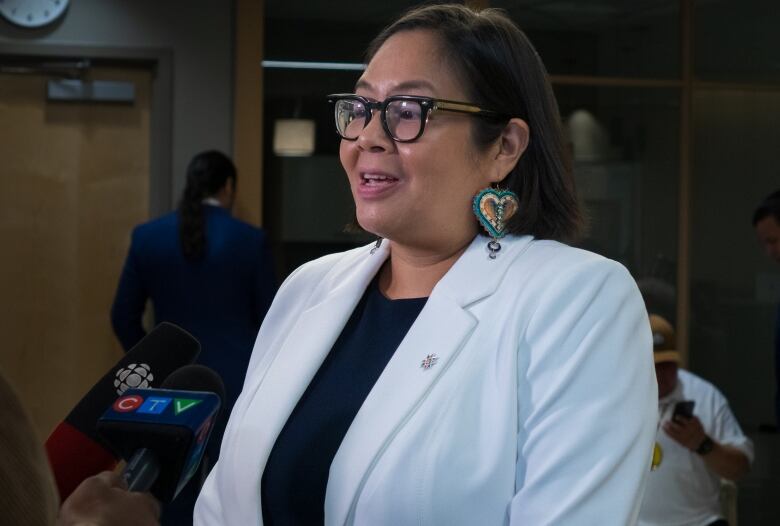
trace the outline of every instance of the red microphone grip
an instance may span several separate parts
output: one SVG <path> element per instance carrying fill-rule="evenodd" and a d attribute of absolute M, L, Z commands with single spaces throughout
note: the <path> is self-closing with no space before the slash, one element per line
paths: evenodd
<path fill-rule="evenodd" d="M 68 423 L 63 421 L 54 430 L 45 443 L 45 448 L 54 476 L 61 500 L 64 501 L 82 481 L 89 477 L 106 470 L 114 470 L 119 460 L 102 445 L 90 438 Z"/>

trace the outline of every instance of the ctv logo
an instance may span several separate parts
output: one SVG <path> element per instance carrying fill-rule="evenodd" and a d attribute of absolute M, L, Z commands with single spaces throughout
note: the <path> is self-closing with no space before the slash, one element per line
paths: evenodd
<path fill-rule="evenodd" d="M 123 413 L 135 412 L 143 414 L 162 414 L 169 405 L 173 402 L 174 414 L 178 415 L 188 410 L 202 402 L 202 400 L 194 399 L 175 398 L 155 396 L 150 396 L 145 399 L 139 395 L 128 395 L 121 397 L 115 401 L 112 407 L 116 412 Z"/>

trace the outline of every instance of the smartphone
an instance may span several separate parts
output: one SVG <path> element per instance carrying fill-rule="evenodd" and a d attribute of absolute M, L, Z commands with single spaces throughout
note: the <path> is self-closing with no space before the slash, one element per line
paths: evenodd
<path fill-rule="evenodd" d="M 683 417 L 689 419 L 693 417 L 693 410 L 695 405 L 695 401 L 691 400 L 687 400 L 683 401 L 676 402 L 671 420 L 676 421 L 679 417 Z"/>

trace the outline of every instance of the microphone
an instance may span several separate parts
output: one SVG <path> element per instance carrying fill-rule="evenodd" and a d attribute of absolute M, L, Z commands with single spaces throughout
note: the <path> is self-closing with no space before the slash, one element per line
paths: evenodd
<path fill-rule="evenodd" d="M 128 462 L 123 475 L 131 491 L 149 491 L 161 502 L 171 502 L 197 470 L 221 406 L 225 393 L 223 382 L 217 373 L 203 365 L 190 365 L 181 368 L 172 374 L 159 389 L 130 389 L 117 399 L 98 421 L 97 429 L 114 451 Z"/>
<path fill-rule="evenodd" d="M 200 343 L 187 332 L 174 324 L 163 322 L 153 329 L 121 358 L 90 390 L 76 405 L 46 440 L 45 447 L 61 499 L 63 502 L 83 480 L 102 471 L 114 469 L 118 460 L 95 430 L 95 425 L 107 406 L 129 388 L 142 388 L 159 386 L 166 377 L 181 366 L 193 363 L 200 351 Z"/>

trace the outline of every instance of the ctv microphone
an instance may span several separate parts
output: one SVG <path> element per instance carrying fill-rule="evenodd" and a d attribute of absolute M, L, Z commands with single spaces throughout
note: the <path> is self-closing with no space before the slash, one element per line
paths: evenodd
<path fill-rule="evenodd" d="M 171 502 L 197 470 L 218 414 L 225 391 L 222 380 L 213 370 L 201 365 L 190 365 L 181 368 L 170 376 L 160 389 L 130 389 L 117 399 L 98 421 L 97 429 L 114 451 L 128 462 L 123 474 L 131 491 L 150 491 L 161 502 Z"/>
<path fill-rule="evenodd" d="M 122 357 L 91 389 L 77 404 L 51 434 L 45 443 L 45 447 L 61 499 L 65 500 L 83 480 L 104 470 L 113 470 L 118 460 L 95 431 L 95 425 L 107 406 L 129 388 L 157 387 L 175 370 L 194 361 L 201 350 L 199 342 L 187 332 L 174 324 L 163 322 L 152 330 Z"/>

